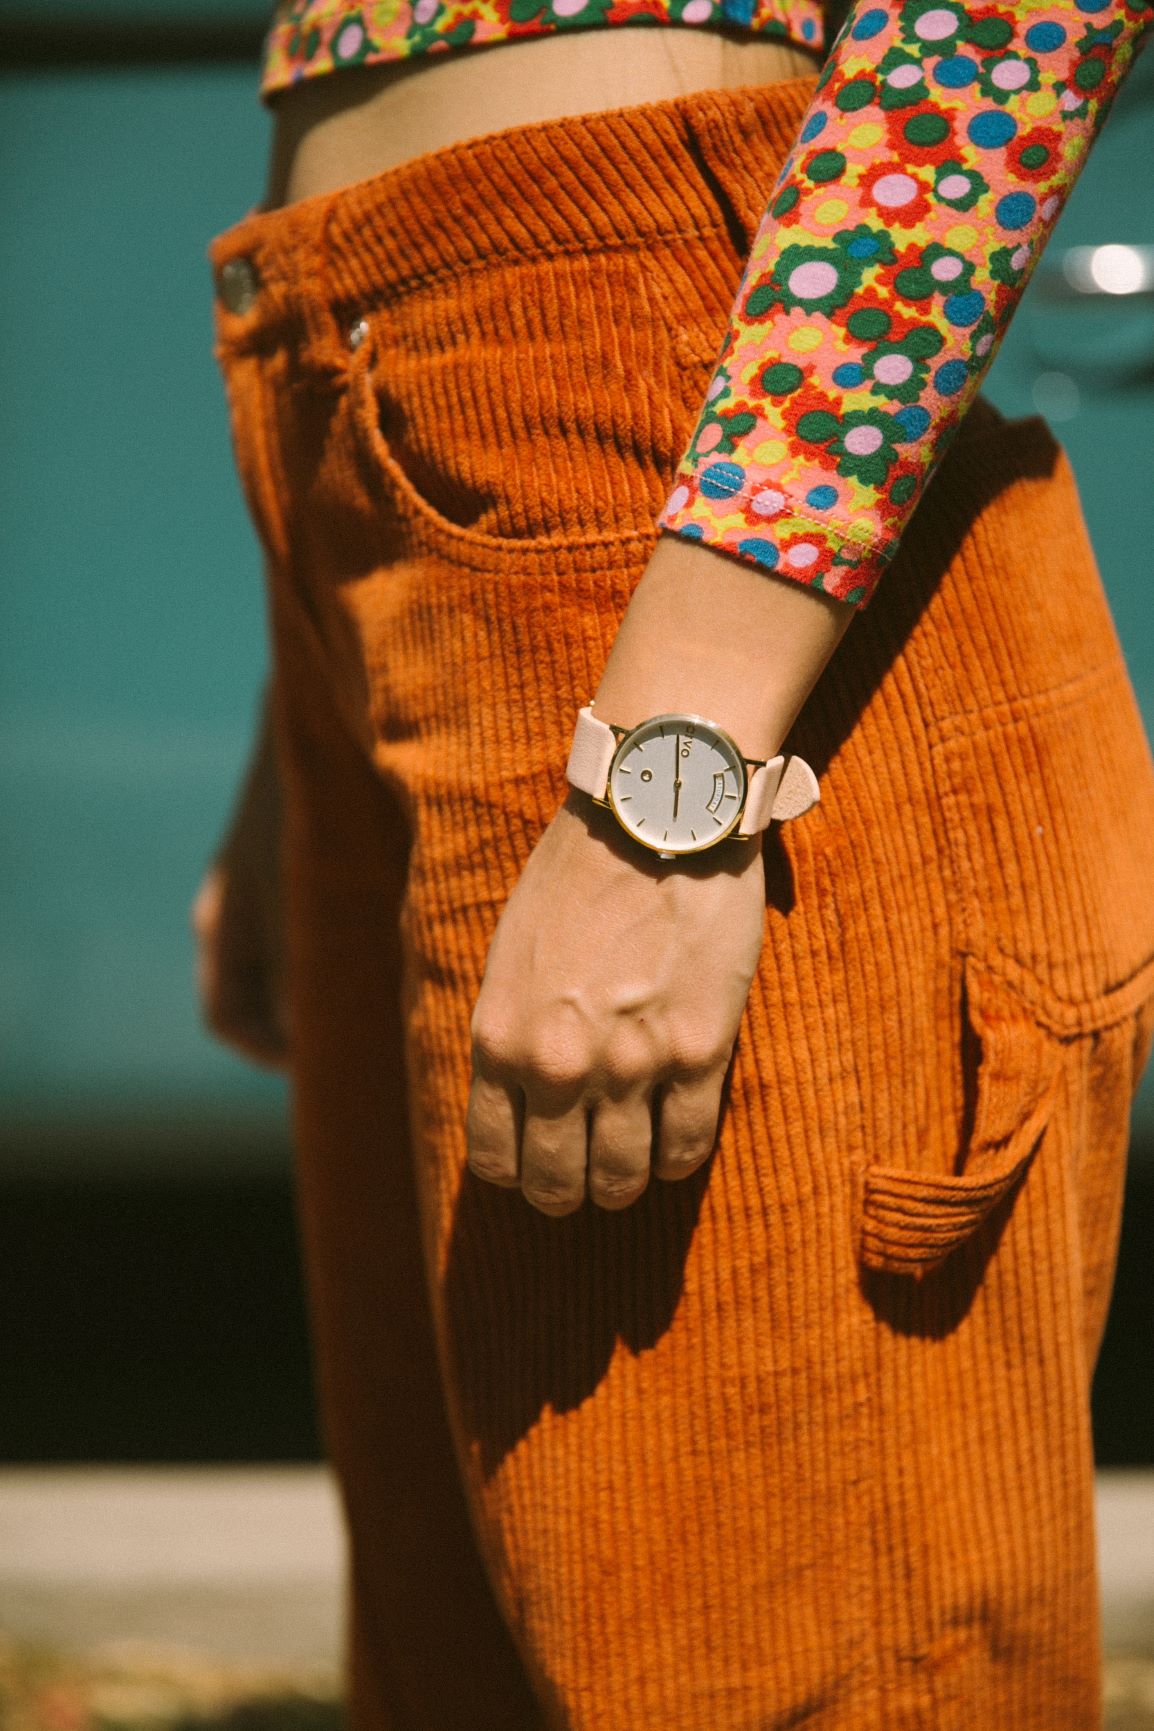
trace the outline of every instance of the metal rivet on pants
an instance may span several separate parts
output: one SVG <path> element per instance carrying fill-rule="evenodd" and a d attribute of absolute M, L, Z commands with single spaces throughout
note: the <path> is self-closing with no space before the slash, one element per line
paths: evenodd
<path fill-rule="evenodd" d="M 369 325 L 367 319 L 362 317 L 351 326 L 348 333 L 348 339 L 349 347 L 354 351 L 359 348 L 369 333 Z"/>
<path fill-rule="evenodd" d="M 250 310 L 256 300 L 258 291 L 258 281 L 255 268 L 251 260 L 244 256 L 236 256 L 225 261 L 219 272 L 218 287 L 220 296 L 226 307 L 235 314 L 243 314 Z"/>

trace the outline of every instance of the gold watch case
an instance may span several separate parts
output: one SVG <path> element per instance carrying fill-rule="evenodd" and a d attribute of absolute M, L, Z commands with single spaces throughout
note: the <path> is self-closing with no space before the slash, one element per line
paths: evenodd
<path fill-rule="evenodd" d="M 747 759 L 729 733 L 711 718 L 688 712 L 668 712 L 650 717 L 630 728 L 609 723 L 618 743 L 607 774 L 605 794 L 595 802 L 610 809 L 623 830 L 641 846 L 663 858 L 679 858 L 704 852 L 733 835 L 745 810 L 751 770 L 767 760 Z M 718 799 L 732 802 L 733 810 L 723 821 L 706 805 L 715 826 L 699 840 L 691 829 L 691 841 L 686 845 L 670 844 L 668 830 L 659 838 L 641 833 L 648 818 L 635 822 L 621 807 L 633 798 L 622 791 L 623 772 L 628 772 L 628 758 L 638 755 L 651 740 L 666 739 L 671 731 L 695 741 L 705 738 L 722 759 L 728 759 L 725 773 L 733 772 L 737 786 L 718 794 Z M 680 776 L 682 748 L 678 744 L 674 776 Z M 714 784 L 722 779 L 722 772 L 714 771 Z"/>

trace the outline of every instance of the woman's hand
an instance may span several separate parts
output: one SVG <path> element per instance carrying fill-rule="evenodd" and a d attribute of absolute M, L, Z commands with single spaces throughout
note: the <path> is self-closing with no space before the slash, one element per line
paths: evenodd
<path fill-rule="evenodd" d="M 710 1155 L 717 1131 L 722 1085 L 763 940 L 765 897 L 761 838 L 731 839 L 702 857 L 669 861 L 650 857 L 620 831 L 611 814 L 572 793 L 536 845 L 499 919 L 472 1021 L 474 1071 L 467 1118 L 468 1161 L 474 1174 L 503 1186 L 519 1186 L 529 1202 L 550 1216 L 568 1214 L 588 1195 L 601 1207 L 622 1208 L 642 1194 L 652 1172 L 663 1179 L 685 1178 Z"/>
<path fill-rule="evenodd" d="M 241 1055 L 265 1067 L 284 1068 L 288 1054 L 288 1031 L 285 999 L 280 854 L 281 820 L 280 789 L 267 704 L 248 773 L 222 846 L 203 878 L 189 912 L 197 947 L 196 977 L 202 1016 L 210 1032 Z"/>
<path fill-rule="evenodd" d="M 469 1166 L 478 1176 L 522 1191 L 546 1214 L 568 1214 L 589 1194 L 601 1207 L 624 1207 L 644 1191 L 651 1171 L 664 1178 L 685 1177 L 709 1156 L 716 1136 L 723 1080 L 763 941 L 765 906 L 762 838 L 730 838 L 700 855 L 661 862 L 623 834 L 611 813 L 572 793 L 535 847 L 499 919 L 472 1021 L 473 1076 L 466 1124 Z M 719 722 L 750 758 L 773 757 L 854 614 L 851 606 L 685 537 L 662 533 L 621 623 L 594 698 L 600 718 L 629 727 L 656 713 L 690 712 Z"/>

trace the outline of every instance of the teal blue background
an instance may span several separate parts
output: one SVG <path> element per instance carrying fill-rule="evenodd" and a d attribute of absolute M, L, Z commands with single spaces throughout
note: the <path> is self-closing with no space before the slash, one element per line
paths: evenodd
<path fill-rule="evenodd" d="M 222 391 L 211 349 L 211 277 L 205 243 L 260 198 L 271 121 L 255 96 L 255 67 L 39 72 L 3 78 L 0 100 L 0 275 L 7 311 L 0 325 L 0 375 L 4 380 L 0 528 L 0 1112 L 9 1127 L 57 1128 L 67 1150 L 113 1121 L 157 1147 L 157 1122 L 202 1120 L 204 1152 L 283 1114 L 282 1083 L 228 1055 L 201 1031 L 193 999 L 187 909 L 244 761 L 266 654 L 260 561 L 235 478 Z"/>
<path fill-rule="evenodd" d="M 0 1122 L 11 1147 L 34 1148 L 38 1159 L 187 1159 L 191 1126 L 197 1159 L 282 1160 L 283 1085 L 228 1056 L 198 1026 L 186 911 L 244 761 L 266 656 L 260 561 L 235 480 L 219 377 L 212 356 L 207 241 L 261 197 L 269 128 L 251 64 L 213 66 L 9 72 L 0 82 L 0 249 L 3 460 L 0 467 Z M 990 376 L 989 393 L 1011 415 L 1035 412 L 1039 374 L 1060 372 L 1078 388 L 1078 412 L 1055 427 L 1072 456 L 1115 613 L 1148 723 L 1154 720 L 1154 637 L 1148 601 L 1154 544 L 1154 299 L 1067 311 L 1045 306 L 1032 287 Z M 1047 263 L 1074 242 L 1154 244 L 1154 179 L 1147 170 L 1154 53 L 1131 77 L 1051 244 Z M 198 7 L 202 18 L 262 21 L 266 8 L 222 0 Z M 188 7 L 120 0 L 118 17 L 186 16 Z M 1154 1145 L 1154 1077 L 1139 1104 L 1143 1137 Z M 78 18 L 76 6 L 38 7 L 40 17 Z M 29 11 L 2 0 L 0 24 Z"/>

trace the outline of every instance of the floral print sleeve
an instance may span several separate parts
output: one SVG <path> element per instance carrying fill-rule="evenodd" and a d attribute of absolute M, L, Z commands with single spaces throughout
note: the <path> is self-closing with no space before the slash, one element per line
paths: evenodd
<path fill-rule="evenodd" d="M 962 5 L 956 0 L 912 0 L 884 5 L 858 0 L 832 47 L 811 106 L 757 231 L 697 426 L 656 524 L 857 604 L 867 604 L 954 429 L 977 391 L 1015 306 L 1154 13 L 1154 0 L 1024 0 L 1019 4 Z"/>

